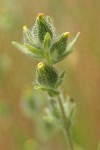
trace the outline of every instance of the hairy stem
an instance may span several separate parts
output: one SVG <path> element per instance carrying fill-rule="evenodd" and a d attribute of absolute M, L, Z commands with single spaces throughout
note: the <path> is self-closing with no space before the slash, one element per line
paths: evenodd
<path fill-rule="evenodd" d="M 65 116 L 64 106 L 63 106 L 61 94 L 59 94 L 58 98 L 58 102 L 61 110 L 62 118 L 64 125 L 64 132 L 66 139 L 68 150 L 74 150 L 71 138 L 68 126 L 67 119 L 66 114 Z"/>

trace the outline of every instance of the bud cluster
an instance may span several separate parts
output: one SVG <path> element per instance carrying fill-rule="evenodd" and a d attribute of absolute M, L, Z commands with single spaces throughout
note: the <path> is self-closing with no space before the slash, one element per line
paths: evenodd
<path fill-rule="evenodd" d="M 36 76 L 35 88 L 48 91 L 49 94 L 51 95 L 55 93 L 57 94 L 57 88 L 61 83 L 64 76 L 64 71 L 59 77 L 58 74 L 52 65 L 62 60 L 71 52 L 72 52 L 72 49 L 79 35 L 79 32 L 76 36 L 72 41 L 71 43 L 68 43 L 69 34 L 71 34 L 68 32 L 64 33 L 57 37 L 56 38 L 55 29 L 52 20 L 49 16 L 44 16 L 44 14 L 40 13 L 36 19 L 35 24 L 31 30 L 29 29 L 25 26 L 23 28 L 24 43 L 22 45 L 16 42 L 13 42 L 14 45 L 20 50 L 24 53 L 31 56 L 33 58 L 35 58 L 42 61 L 42 62 L 39 63 L 37 67 Z"/>
<path fill-rule="evenodd" d="M 56 38 L 55 29 L 52 20 L 49 16 L 44 16 L 44 14 L 40 13 L 42 14 L 38 14 L 38 16 L 35 22 L 35 24 L 31 30 L 29 29 L 25 26 L 23 28 L 24 44 L 22 44 L 22 45 L 16 42 L 12 42 L 16 47 L 24 53 L 42 61 L 47 63 L 48 64 L 54 64 L 62 60 L 71 52 L 74 45 L 79 35 L 79 32 L 76 36 L 72 41 L 71 43 L 68 43 L 69 34 L 71 34 L 68 32 L 64 33 L 57 37 Z"/>

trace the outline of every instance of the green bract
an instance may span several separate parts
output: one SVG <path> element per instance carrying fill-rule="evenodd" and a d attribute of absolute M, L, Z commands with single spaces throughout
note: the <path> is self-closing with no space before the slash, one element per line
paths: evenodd
<path fill-rule="evenodd" d="M 28 55 L 32 57 L 40 60 L 48 64 L 54 64 L 62 60 L 71 52 L 74 45 L 75 44 L 80 33 L 78 33 L 72 41 L 71 43 L 68 43 L 69 32 L 63 33 L 61 36 L 57 37 L 56 37 L 55 33 L 55 29 L 53 25 L 52 20 L 49 16 L 44 16 L 44 14 L 38 14 L 38 16 L 35 22 L 35 24 L 31 30 L 30 30 L 25 26 L 23 27 L 23 31 L 24 41 L 22 45 L 16 42 L 12 42 L 12 44 L 16 46 L 19 50 Z"/>

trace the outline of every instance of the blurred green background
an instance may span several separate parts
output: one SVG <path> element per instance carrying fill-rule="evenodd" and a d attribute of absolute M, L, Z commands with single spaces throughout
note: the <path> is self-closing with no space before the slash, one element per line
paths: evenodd
<path fill-rule="evenodd" d="M 81 34 L 72 54 L 65 60 L 59 63 L 57 67 L 59 71 L 66 70 L 65 80 L 63 84 L 63 89 L 65 96 L 68 92 L 72 96 L 77 104 L 77 109 L 75 119 L 73 126 L 72 134 L 74 142 L 78 145 L 84 148 L 84 150 L 96 150 L 98 143 L 100 139 L 100 0 L 74 0 L 76 1 L 68 0 L 4 0 L 0 0 L 0 150 L 52 150 L 59 149 L 57 150 L 65 149 L 64 140 L 62 134 L 58 133 L 52 136 L 42 137 L 42 130 L 41 125 L 42 115 L 44 112 L 43 108 L 46 104 L 46 99 L 42 92 L 35 93 L 37 92 L 32 88 L 32 83 L 35 78 L 35 72 L 37 61 L 34 61 L 29 58 L 15 49 L 11 44 L 12 41 L 22 42 L 23 39 L 22 34 L 22 29 L 23 25 L 27 25 L 30 29 L 33 26 L 38 13 L 43 13 L 52 17 L 58 34 L 66 31 L 70 32 L 70 41 L 79 30 Z M 35 99 L 36 101 L 35 105 L 38 106 L 36 114 L 28 109 L 29 103 L 28 107 L 22 103 L 23 99 Z M 32 103 L 32 109 L 34 106 Z M 41 99 L 41 94 L 43 95 Z"/>

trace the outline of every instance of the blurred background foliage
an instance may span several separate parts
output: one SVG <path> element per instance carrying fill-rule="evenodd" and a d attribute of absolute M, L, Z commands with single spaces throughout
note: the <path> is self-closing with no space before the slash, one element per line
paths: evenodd
<path fill-rule="evenodd" d="M 71 32 L 70 39 L 80 30 L 81 34 L 74 50 L 74 51 L 68 58 L 57 65 L 58 70 L 66 70 L 66 75 L 65 80 L 63 84 L 62 89 L 65 95 L 68 93 L 72 96 L 77 104 L 77 108 L 75 120 L 73 127 L 72 134 L 75 145 L 79 145 L 76 149 L 78 150 L 80 146 L 87 150 L 93 150 L 97 149 L 97 146 L 100 139 L 100 1 L 98 0 L 74 0 L 76 1 L 68 0 L 10 0 L 0 0 L 0 150 L 50 150 L 59 149 L 57 150 L 65 149 L 65 142 L 61 133 L 57 132 L 59 131 L 54 132 L 53 128 L 48 124 L 43 124 L 42 118 L 44 114 L 44 108 L 47 104 L 46 97 L 43 92 L 37 92 L 33 89 L 32 82 L 35 78 L 35 70 L 37 62 L 30 59 L 26 56 L 22 54 L 18 51 L 11 45 L 11 41 L 22 41 L 22 26 L 26 25 L 31 28 L 39 12 L 43 12 L 45 15 L 49 15 L 53 18 L 58 34 L 67 31 Z M 46 127 L 51 130 L 45 134 Z M 52 129 L 53 134 L 50 134 Z"/>

